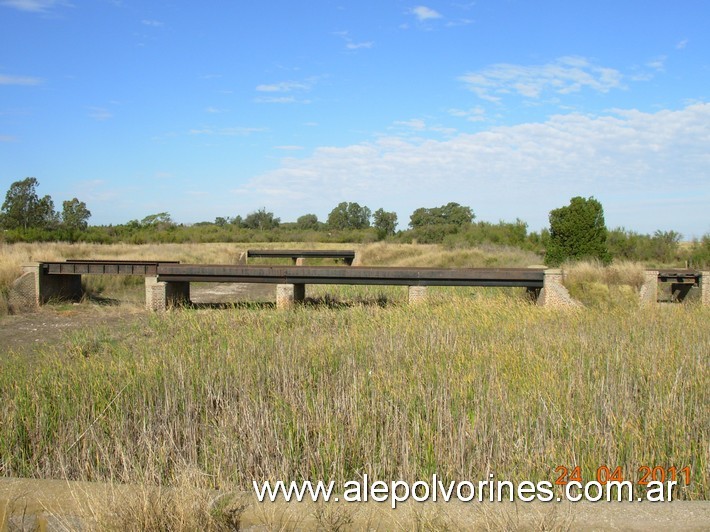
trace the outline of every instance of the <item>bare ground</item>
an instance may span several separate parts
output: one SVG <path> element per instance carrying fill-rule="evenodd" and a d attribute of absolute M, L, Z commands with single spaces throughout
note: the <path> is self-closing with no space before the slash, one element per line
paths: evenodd
<path fill-rule="evenodd" d="M 283 501 L 258 503 L 254 493 L 233 493 L 241 502 L 240 529 L 256 531 L 273 530 L 607 530 L 668 530 L 701 531 L 710 528 L 710 501 L 682 501 L 654 503 L 583 502 L 519 503 L 406 502 L 392 510 L 388 504 L 331 502 L 327 504 L 307 502 L 287 504 Z M 0 528 L 66 530 L 99 528 L 111 514 L 126 506 L 147 501 L 144 487 L 57 480 L 7 479 L 0 479 Z M 206 497 L 214 501 L 225 495 L 211 491 Z"/>
<path fill-rule="evenodd" d="M 28 355 L 36 351 L 38 346 L 57 344 L 66 334 L 90 328 L 101 327 L 108 328 L 118 337 L 146 323 L 149 315 L 144 309 L 142 288 L 100 297 L 89 298 L 81 303 L 62 303 L 42 306 L 36 312 L 24 314 L 0 317 L 0 354 L 13 352 Z M 263 284 L 208 283 L 194 283 L 191 287 L 191 301 L 198 306 L 218 306 L 247 301 L 267 302 L 274 301 L 275 285 Z"/>

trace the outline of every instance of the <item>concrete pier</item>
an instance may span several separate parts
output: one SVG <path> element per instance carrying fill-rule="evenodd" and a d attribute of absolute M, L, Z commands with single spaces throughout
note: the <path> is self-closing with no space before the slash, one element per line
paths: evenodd
<path fill-rule="evenodd" d="M 702 271 L 700 280 L 701 296 L 701 304 L 705 306 L 710 306 L 710 271 Z"/>
<path fill-rule="evenodd" d="M 305 299 L 305 284 L 277 284 L 276 291 L 276 307 L 279 309 L 289 309 L 294 307 L 298 303 L 302 303 Z"/>
<path fill-rule="evenodd" d="M 409 304 L 417 304 L 425 302 L 427 298 L 427 286 L 408 286 L 408 300 Z"/>
<path fill-rule="evenodd" d="M 187 303 L 190 301 L 190 282 L 158 282 L 157 277 L 149 276 L 145 276 L 146 309 L 153 311 L 164 311 L 171 306 Z"/>

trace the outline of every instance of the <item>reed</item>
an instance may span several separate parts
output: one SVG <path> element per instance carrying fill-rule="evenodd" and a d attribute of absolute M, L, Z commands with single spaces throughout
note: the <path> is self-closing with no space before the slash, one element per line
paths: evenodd
<path fill-rule="evenodd" d="M 242 307 L 224 311 L 184 309 L 154 316 L 125 335 L 107 327 L 83 331 L 39 353 L 31 365 L 11 354 L 0 361 L 0 475 L 173 485 L 184 470 L 199 471 L 200 487 L 250 489 L 252 480 L 279 479 L 350 480 L 367 473 L 371 478 L 415 481 L 437 473 L 443 480 L 480 479 L 492 472 L 501 480 L 556 480 L 555 467 L 580 465 L 585 480 L 594 480 L 598 466 L 621 467 L 629 480 L 638 480 L 640 466 L 691 467 L 692 483 L 678 491 L 679 498 L 706 499 L 708 495 L 709 384 L 707 358 L 709 309 L 697 306 L 638 309 L 624 306 L 569 312 L 538 308 L 512 295 L 434 290 L 429 304 L 411 307 L 395 302 L 382 306 L 362 303 L 348 308 L 320 305 L 288 312 Z"/>

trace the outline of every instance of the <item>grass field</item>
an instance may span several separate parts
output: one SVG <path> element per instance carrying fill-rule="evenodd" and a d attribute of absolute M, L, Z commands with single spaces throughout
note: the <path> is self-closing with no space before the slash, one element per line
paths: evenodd
<path fill-rule="evenodd" d="M 595 480 L 599 466 L 622 467 L 624 478 L 638 482 L 640 467 L 691 468 L 691 483 L 677 491 L 678 499 L 709 499 L 710 413 L 708 357 L 710 308 L 692 304 L 640 307 L 634 300 L 611 298 L 602 304 L 572 311 L 532 306 L 518 289 L 432 289 L 425 305 L 406 306 L 406 292 L 395 288 L 318 287 L 307 294 L 322 302 L 284 312 L 269 307 L 242 305 L 226 310 L 175 309 L 120 329 L 108 326 L 92 327 L 69 334 L 55 344 L 39 349 L 30 365 L 21 355 L 6 352 L 0 359 L 0 475 L 169 485 L 183 482 L 186 474 L 197 488 L 251 489 L 251 480 L 351 480 L 367 473 L 372 479 L 416 481 L 436 473 L 445 480 L 482 479 L 490 473 L 507 480 L 555 480 L 557 466 L 580 466 L 584 480 Z M 363 249 L 369 263 L 410 264 L 435 249 L 395 251 L 383 245 Z M 141 250 L 140 257 L 181 258 L 194 251 L 163 246 Z M 482 250 L 452 259 L 471 266 L 492 258 Z M 216 246 L 198 262 L 223 262 L 232 250 Z"/>

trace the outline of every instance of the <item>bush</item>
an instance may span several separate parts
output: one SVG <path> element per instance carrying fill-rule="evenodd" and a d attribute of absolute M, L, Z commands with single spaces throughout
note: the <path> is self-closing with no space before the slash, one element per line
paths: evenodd
<path fill-rule="evenodd" d="M 546 264 L 556 266 L 568 260 L 576 260 L 595 259 L 607 264 L 612 261 L 606 245 L 607 231 L 604 221 L 603 209 L 600 203 L 592 197 L 587 199 L 580 197 L 573 197 L 569 205 L 551 211 L 549 215 L 550 227 L 550 237 L 545 258 Z"/>

